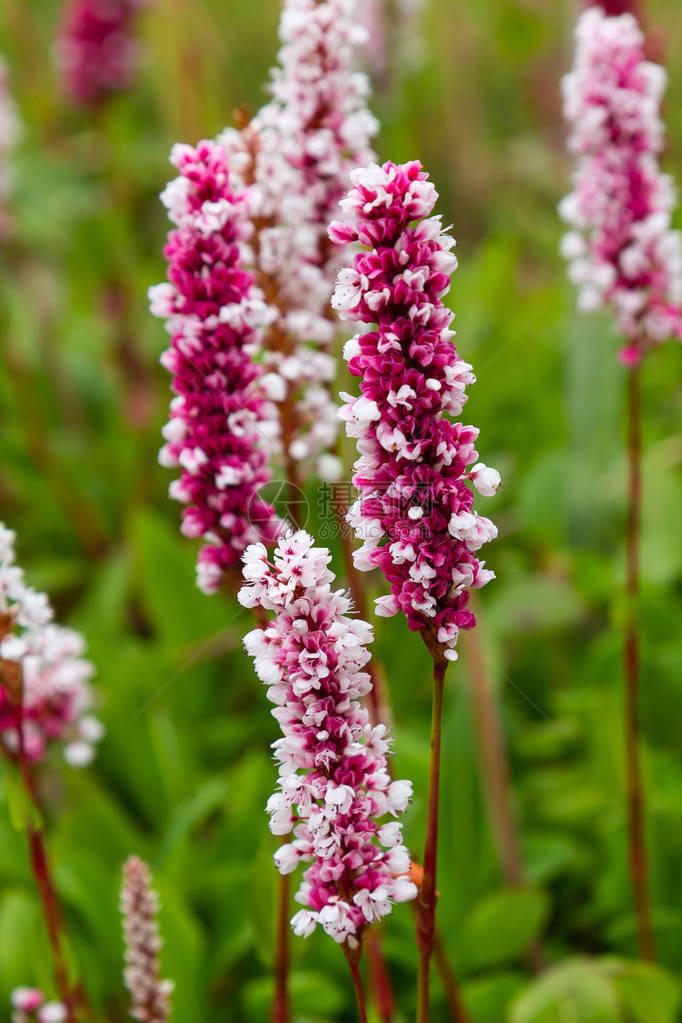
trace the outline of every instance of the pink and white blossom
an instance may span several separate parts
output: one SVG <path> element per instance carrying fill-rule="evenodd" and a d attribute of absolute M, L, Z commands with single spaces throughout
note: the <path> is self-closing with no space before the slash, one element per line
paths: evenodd
<path fill-rule="evenodd" d="M 281 525 L 271 506 L 258 493 L 269 480 L 268 449 L 276 429 L 274 410 L 262 388 L 263 368 L 252 358 L 258 354 L 263 330 L 274 316 L 243 266 L 251 229 L 249 210 L 244 190 L 234 186 L 228 154 L 221 145 L 206 140 L 195 147 L 175 145 L 171 159 L 181 173 L 161 195 L 173 224 L 164 253 L 168 262 L 168 282 L 149 289 L 152 313 L 165 319 L 172 343 L 161 359 L 164 366 L 173 375 L 171 417 L 163 432 L 166 442 L 160 453 L 161 464 L 183 470 L 170 487 L 170 496 L 184 504 L 182 532 L 203 541 L 197 564 L 198 585 L 204 592 L 214 592 L 238 566 L 245 547 L 257 541 L 273 542 Z"/>
<path fill-rule="evenodd" d="M 12 1023 L 64 1023 L 67 1018 L 67 1012 L 65 1007 L 62 1003 L 54 1001 L 46 1001 L 42 990 L 36 988 L 20 987 L 12 991 L 10 999 L 13 1010 Z"/>
<path fill-rule="evenodd" d="M 637 362 L 646 349 L 671 337 L 682 338 L 682 250 L 679 233 L 670 229 L 676 194 L 670 177 L 660 172 L 659 157 L 664 145 L 664 127 L 659 113 L 666 80 L 664 68 L 645 59 L 643 34 L 633 14 L 608 16 L 599 8 L 590 8 L 581 15 L 576 30 L 576 54 L 574 68 L 563 80 L 564 114 L 570 126 L 569 149 L 577 158 L 573 190 L 560 204 L 561 215 L 574 229 L 564 237 L 561 251 L 570 264 L 570 277 L 579 290 L 579 307 L 586 312 L 606 305 L 612 310 L 619 330 L 629 340 L 622 354 L 624 362 Z"/>
<path fill-rule="evenodd" d="M 398 821 L 380 823 L 388 814 L 396 818 L 408 805 L 412 790 L 411 782 L 392 780 L 388 771 L 389 736 L 383 724 L 372 726 L 361 702 L 371 688 L 370 676 L 364 669 L 370 659 L 371 625 L 350 615 L 352 603 L 343 591 L 331 589 L 335 577 L 328 567 L 331 557 L 327 549 L 313 547 L 313 538 L 301 530 L 280 539 L 271 561 L 264 546 L 254 544 L 244 555 L 244 584 L 238 597 L 244 606 L 274 612 L 274 620 L 244 638 L 283 734 L 273 745 L 280 775 L 277 790 L 267 803 L 272 834 L 291 837 L 275 854 L 276 867 L 284 874 L 293 872 L 300 863 L 309 863 L 295 899 L 304 907 L 291 920 L 295 933 L 308 937 L 318 924 L 336 941 L 356 948 L 363 927 L 389 913 L 394 903 L 414 899 L 417 889 L 405 875 L 411 865 Z"/>
<path fill-rule="evenodd" d="M 340 255 L 328 243 L 326 228 L 349 184 L 351 168 L 372 158 L 370 141 L 378 126 L 367 108 L 368 78 L 356 69 L 367 34 L 359 22 L 357 0 L 286 0 L 281 13 L 279 66 L 273 71 L 272 97 L 243 132 L 227 131 L 221 137 L 250 186 L 250 203 L 256 231 L 253 241 L 256 275 L 279 315 L 265 337 L 264 363 L 268 373 L 269 396 L 280 411 L 280 442 L 285 460 L 335 479 L 341 467 L 333 457 L 338 431 L 337 409 L 329 390 L 337 372 L 336 361 L 328 350 L 337 330 L 328 308 Z"/>
<path fill-rule="evenodd" d="M 158 896 L 151 886 L 151 874 L 146 864 L 138 856 L 130 856 L 123 866 L 123 880 L 120 899 L 125 946 L 125 961 L 124 980 L 131 997 L 130 1017 L 145 1023 L 168 1023 L 171 1010 L 170 1000 L 174 985 L 172 981 L 161 979 L 160 955 L 162 941 L 157 919 L 160 906 Z"/>
<path fill-rule="evenodd" d="M 93 692 L 89 681 L 94 671 L 93 666 L 84 658 L 85 644 L 80 633 L 52 623 L 53 614 L 47 596 L 26 585 L 23 571 L 15 562 L 15 534 L 0 522 L 0 741 L 11 756 L 19 751 L 18 727 L 20 714 L 24 755 L 29 763 L 42 761 L 53 744 L 61 744 L 65 761 L 72 767 L 85 767 L 94 759 L 96 745 L 104 734 L 103 725 L 90 713 L 93 703 Z"/>
<path fill-rule="evenodd" d="M 474 512 L 471 483 L 484 495 L 494 494 L 500 482 L 499 473 L 479 463 L 467 470 L 478 459 L 475 444 L 479 431 L 449 418 L 459 416 L 466 401 L 466 387 L 475 381 L 471 366 L 460 360 L 452 343 L 452 314 L 443 303 L 455 267 L 454 239 L 443 230 L 440 218 L 431 216 L 438 193 L 417 161 L 398 166 L 390 162 L 353 171 L 353 186 L 341 203 L 346 220 L 332 223 L 329 236 L 341 245 L 358 242 L 365 248 L 355 256 L 352 266 L 340 272 L 333 302 L 343 319 L 373 325 L 376 329 L 352 338 L 343 350 L 353 376 L 360 378 L 360 395 L 345 394 L 341 414 L 348 436 L 356 438 L 359 455 L 353 480 L 361 495 L 347 516 L 363 546 L 354 555 L 358 569 L 381 568 L 390 586 L 390 594 L 377 600 L 377 613 L 386 617 L 403 610 L 412 629 L 421 631 L 429 644 L 443 649 L 445 657 L 454 661 L 459 630 L 473 628 L 476 619 L 468 608 L 469 589 L 483 586 L 494 576 L 476 556 L 481 547 L 498 534 L 492 521 Z"/>
<path fill-rule="evenodd" d="M 64 90 L 74 104 L 97 107 L 111 95 L 127 90 L 137 69 L 139 58 L 139 45 L 133 33 L 134 16 L 147 0 L 67 0 L 62 24 L 55 46 L 56 56 Z"/>

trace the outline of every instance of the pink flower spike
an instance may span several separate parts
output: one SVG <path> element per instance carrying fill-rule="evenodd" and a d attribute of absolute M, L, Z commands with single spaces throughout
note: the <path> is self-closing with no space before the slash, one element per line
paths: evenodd
<path fill-rule="evenodd" d="M 156 917 L 159 910 L 159 899 L 151 884 L 151 874 L 146 864 L 138 856 L 129 856 L 124 865 L 120 904 L 122 914 L 125 945 L 125 961 L 124 980 L 131 997 L 130 1017 L 145 1023 L 168 1023 L 171 1010 L 170 1000 L 174 982 L 161 979 L 159 956 L 162 945 L 162 941 Z"/>
<path fill-rule="evenodd" d="M 438 195 L 417 161 L 398 166 L 390 162 L 353 171 L 353 187 L 341 203 L 346 219 L 330 226 L 330 237 L 351 237 L 366 247 L 339 276 L 332 302 L 344 319 L 373 325 L 376 329 L 352 339 L 345 348 L 351 374 L 361 379 L 359 396 L 346 395 L 340 414 L 349 436 L 356 438 L 359 454 L 353 481 L 361 495 L 347 516 L 362 544 L 354 559 L 361 571 L 381 567 L 392 592 L 377 601 L 377 613 L 386 616 L 402 609 L 412 629 L 421 631 L 429 645 L 441 647 L 447 659 L 454 659 L 459 629 L 472 629 L 476 620 L 467 607 L 469 590 L 483 585 L 493 577 L 475 553 L 498 533 L 491 521 L 474 513 L 471 480 L 483 495 L 493 495 L 500 483 L 499 473 L 479 463 L 466 470 L 478 457 L 475 447 L 478 431 L 449 418 L 460 414 L 466 401 L 466 386 L 475 381 L 471 366 L 459 359 L 452 342 L 452 314 L 442 302 L 457 264 L 454 239 L 443 231 L 440 218 L 430 216 Z"/>
<path fill-rule="evenodd" d="M 609 16 L 596 6 L 582 13 L 576 29 L 576 54 L 574 68 L 563 80 L 564 113 L 571 130 L 567 146 L 577 159 L 573 191 L 560 203 L 560 214 L 572 229 L 562 240 L 562 253 L 569 262 L 569 276 L 578 289 L 579 309 L 587 312 L 606 305 L 614 316 L 618 330 L 629 340 L 622 362 L 633 366 L 633 348 L 641 354 L 671 337 L 682 338 L 682 249 L 679 233 L 670 229 L 675 197 L 671 178 L 660 171 L 659 156 L 664 146 L 664 127 L 659 114 L 666 76 L 663 68 L 645 59 L 643 34 L 633 14 Z"/>
<path fill-rule="evenodd" d="M 281 525 L 272 508 L 258 493 L 271 478 L 265 447 L 272 442 L 274 410 L 262 391 L 262 368 L 250 357 L 257 352 L 263 328 L 270 322 L 272 313 L 241 262 L 251 229 L 245 190 L 233 188 L 227 151 L 219 143 L 204 141 L 195 147 L 177 145 L 171 157 L 180 174 L 161 195 L 176 228 L 170 232 L 164 252 L 168 261 L 168 282 L 149 289 L 152 313 L 165 319 L 172 341 L 161 362 L 173 374 L 171 417 L 163 432 L 166 443 L 160 453 L 161 464 L 182 469 L 180 477 L 171 484 L 170 495 L 187 506 L 183 514 L 182 533 L 204 540 L 197 564 L 198 585 L 206 593 L 214 592 L 236 570 L 245 547 L 257 541 L 274 542 Z"/>
<path fill-rule="evenodd" d="M 26 762 L 33 763 L 44 760 L 53 744 L 62 743 L 64 760 L 72 767 L 84 767 L 94 759 L 96 745 L 103 737 L 104 729 L 100 722 L 89 714 L 94 700 L 89 680 L 95 671 L 91 663 L 84 659 L 85 644 L 81 634 L 52 622 L 52 609 L 46 596 L 25 585 L 22 569 L 15 564 L 15 534 L 0 522 L 0 714 L 0 741 L 11 756 L 18 755 L 17 703 L 21 708 L 21 731 Z"/>
<path fill-rule="evenodd" d="M 111 96 L 127 89 L 137 69 L 139 58 L 139 47 L 132 33 L 134 16 L 147 0 L 69 0 L 66 6 L 62 26 L 55 45 L 57 63 L 62 77 L 62 87 L 72 102 L 80 106 L 97 107 Z"/>
<path fill-rule="evenodd" d="M 313 538 L 301 530 L 280 539 L 271 562 L 262 546 L 249 547 L 244 556 L 244 584 L 238 598 L 247 607 L 259 606 L 276 614 L 270 624 L 245 636 L 245 646 L 274 706 L 273 715 L 281 726 L 283 736 L 272 745 L 281 771 L 277 789 L 267 804 L 272 833 L 291 838 L 275 854 L 275 864 L 282 874 L 292 873 L 301 862 L 310 863 L 295 899 L 304 907 L 290 921 L 296 934 L 308 937 L 318 924 L 337 942 L 357 949 L 363 928 L 390 912 L 394 903 L 414 898 L 418 889 L 404 875 L 409 869 L 409 856 L 403 844 L 400 823 L 379 823 L 387 814 L 396 817 L 406 809 L 413 789 L 409 781 L 391 781 L 386 765 L 391 742 L 383 725 L 372 726 L 360 700 L 372 689 L 369 675 L 362 669 L 368 664 L 372 629 L 366 622 L 350 616 L 351 602 L 343 592 L 331 588 L 335 576 L 327 567 L 331 557 L 327 549 L 313 547 Z"/>
<path fill-rule="evenodd" d="M 328 480 L 338 480 L 342 467 L 335 453 L 339 424 L 331 386 L 337 374 L 337 362 L 329 350 L 337 329 L 329 308 L 339 257 L 327 238 L 327 228 L 350 181 L 351 168 L 372 158 L 370 141 L 378 126 L 365 105 L 370 88 L 366 76 L 357 70 L 359 51 L 367 39 L 358 19 L 360 0 L 284 0 L 279 25 L 279 65 L 272 72 L 271 99 L 242 131 L 227 130 L 221 137 L 250 192 L 250 203 L 255 229 L 252 244 L 255 278 L 276 309 L 276 317 L 265 336 L 263 358 L 266 369 L 267 394 L 277 410 L 278 438 L 288 477 L 295 485 L 311 471 Z"/>

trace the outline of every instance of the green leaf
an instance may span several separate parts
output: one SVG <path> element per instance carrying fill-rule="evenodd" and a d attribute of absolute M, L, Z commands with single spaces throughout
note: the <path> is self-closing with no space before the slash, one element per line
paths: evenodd
<path fill-rule="evenodd" d="M 39 975 L 35 969 L 34 963 L 40 967 L 41 957 L 37 954 L 36 941 L 42 950 L 43 942 L 39 932 L 40 922 L 40 915 L 36 899 L 20 889 L 8 889 L 3 892 L 3 897 L 0 903 L 0 984 L 6 992 L 15 986 L 33 983 L 45 976 L 49 976 L 48 972 Z M 50 961 L 46 955 L 46 965 Z"/>
<path fill-rule="evenodd" d="M 520 957 L 540 934 L 548 915 L 549 903 L 545 893 L 537 888 L 525 887 L 504 890 L 484 898 L 477 903 L 463 925 L 461 945 L 469 969 L 478 969 L 500 963 L 510 962 Z"/>
<path fill-rule="evenodd" d="M 488 603 L 490 619 L 502 635 L 569 627 L 578 622 L 582 614 L 582 606 L 570 582 L 566 580 L 538 575 L 512 577 L 497 586 Z"/>
<path fill-rule="evenodd" d="M 642 549 L 641 558 L 643 577 L 660 585 L 670 583 L 678 577 L 682 563 L 682 531 L 678 528 L 682 517 L 682 479 L 679 472 L 679 453 L 677 449 L 678 437 L 672 437 L 667 441 L 651 447 L 644 457 L 643 468 Z"/>
<path fill-rule="evenodd" d="M 680 988 L 678 982 L 665 970 L 654 964 L 642 962 L 629 962 L 613 958 L 602 960 L 601 966 L 605 975 L 610 977 L 627 1014 L 627 1019 L 633 1023 L 675 1023 L 680 1005 Z"/>
<path fill-rule="evenodd" d="M 274 841 L 268 836 L 261 844 L 253 860 L 252 873 L 252 897 L 251 908 L 256 947 L 259 957 L 264 965 L 271 967 L 274 956 L 275 930 L 275 917 L 279 895 L 280 877 L 272 859 L 276 848 Z"/>
<path fill-rule="evenodd" d="M 139 584 L 147 613 L 162 637 L 172 649 L 201 640 L 219 649 L 221 637 L 230 634 L 230 627 L 241 615 L 241 609 L 215 595 L 209 597 L 201 593 L 196 586 L 194 565 L 196 550 L 191 543 L 175 533 L 164 519 L 152 511 L 145 510 L 136 512 L 132 520 L 131 533 L 135 550 Z M 191 652 L 192 659 L 198 659 L 201 648 Z"/>
<path fill-rule="evenodd" d="M 527 878 L 534 884 L 544 883 L 569 874 L 576 874 L 586 869 L 591 862 L 589 851 L 580 841 L 569 833 L 558 831 L 548 831 L 528 832 L 522 837 L 523 859 Z"/>
<path fill-rule="evenodd" d="M 293 971 L 290 977 L 290 987 L 292 1004 L 295 1020 L 330 1021 L 336 1020 L 345 1003 L 345 993 L 334 980 L 325 974 L 309 971 Z M 259 977 L 248 984 L 244 990 L 244 998 L 249 1011 L 248 1019 L 267 1019 L 272 1000 L 272 979 L 268 977 Z"/>
<path fill-rule="evenodd" d="M 473 1023 L 488 1023 L 505 1019 L 506 1011 L 511 1001 L 520 991 L 524 985 L 523 975 L 519 973 L 507 972 L 494 976 L 470 981 L 462 985 L 462 995 L 470 1018 Z"/>
<path fill-rule="evenodd" d="M 28 795 L 22 783 L 19 773 L 15 768 L 8 765 L 5 771 L 5 787 L 8 810 L 11 823 L 14 829 L 19 832 L 24 832 L 30 827 L 34 830 L 42 830 L 42 818 L 39 810 L 33 801 Z"/>
<path fill-rule="evenodd" d="M 586 959 L 574 959 L 550 969 L 529 985 L 512 1004 L 508 1023 L 624 1023 L 619 1007 L 618 998 L 613 986 L 608 979 L 604 977 L 596 964 Z"/>
<path fill-rule="evenodd" d="M 517 743 L 517 753 L 527 761 L 544 761 L 558 759 L 576 751 L 582 740 L 582 730 L 578 721 L 570 718 L 557 718 L 545 722 L 541 722 L 526 726 Z"/>

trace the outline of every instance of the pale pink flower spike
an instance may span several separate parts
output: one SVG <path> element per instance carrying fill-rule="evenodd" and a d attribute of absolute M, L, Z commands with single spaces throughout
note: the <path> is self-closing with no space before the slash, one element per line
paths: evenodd
<path fill-rule="evenodd" d="M 167 1023 L 170 1017 L 170 998 L 173 988 L 173 981 L 161 980 L 159 958 L 162 942 L 156 918 L 159 910 L 159 901 L 156 892 L 152 889 L 149 868 L 139 857 L 130 856 L 124 865 L 120 904 L 123 920 L 125 947 L 125 961 L 124 980 L 131 997 L 130 1017 L 144 1023 Z"/>
<path fill-rule="evenodd" d="M 246 650 L 251 655 L 284 736 L 273 744 L 280 774 L 278 788 L 267 804 L 272 834 L 294 837 L 275 854 L 275 862 L 282 875 L 294 871 L 301 862 L 310 863 L 295 899 L 304 906 L 291 920 L 295 933 L 307 937 L 319 925 L 338 943 L 357 950 L 363 928 L 390 912 L 394 903 L 413 899 L 418 891 L 407 875 L 411 858 L 402 842 L 401 823 L 383 818 L 398 816 L 406 809 L 413 790 L 410 781 L 392 781 L 386 765 L 391 743 L 384 725 L 372 726 L 361 702 L 371 687 L 370 677 L 363 669 L 370 657 L 371 625 L 350 615 L 352 602 L 341 590 L 331 590 L 334 576 L 327 566 L 332 557 L 326 548 L 314 548 L 312 536 L 300 531 L 280 539 L 271 562 L 263 545 L 251 546 L 244 555 L 244 584 L 238 597 L 245 607 L 260 607 L 275 614 L 270 624 L 245 636 Z"/>
<path fill-rule="evenodd" d="M 645 59 L 643 34 L 633 14 L 608 16 L 599 8 L 589 8 L 581 15 L 576 30 L 576 54 L 574 68 L 563 80 L 564 113 L 570 128 L 568 147 L 577 159 L 573 191 L 560 203 L 560 215 L 574 229 L 563 238 L 561 251 L 570 264 L 569 275 L 578 288 L 580 309 L 587 312 L 606 305 L 612 310 L 618 330 L 628 339 L 620 357 L 626 365 L 637 363 L 645 351 L 671 337 L 682 338 L 682 251 L 679 232 L 671 230 L 671 217 L 676 201 L 672 178 L 660 172 L 659 157 L 664 147 L 664 127 L 659 115 L 666 77 L 664 68 Z"/>

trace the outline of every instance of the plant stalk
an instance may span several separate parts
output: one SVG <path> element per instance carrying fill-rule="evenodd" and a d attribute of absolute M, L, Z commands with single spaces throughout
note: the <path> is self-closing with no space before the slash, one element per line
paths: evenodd
<path fill-rule="evenodd" d="M 651 913 L 645 834 L 644 799 L 639 751 L 639 692 L 640 656 L 638 622 L 639 569 L 641 526 L 641 497 L 642 493 L 641 470 L 642 443 L 641 434 L 641 370 L 638 365 L 629 370 L 628 391 L 628 498 L 626 554 L 627 558 L 624 649 L 623 654 L 625 692 L 624 697 L 626 776 L 628 819 L 628 858 L 636 920 L 639 951 L 642 959 L 655 960 L 655 944 Z"/>
<path fill-rule="evenodd" d="M 289 875 L 279 875 L 274 974 L 274 993 L 270 1019 L 272 1023 L 289 1023 L 291 1012 L 289 984 L 290 960 L 290 914 L 291 884 Z M 290 499 L 288 511 L 296 530 L 301 528 L 299 500 L 300 484 L 295 463 L 288 456 L 286 461 L 287 481 Z"/>
<path fill-rule="evenodd" d="M 39 897 L 52 954 L 57 992 L 66 1010 L 66 1023 L 77 1023 L 73 993 L 69 983 L 61 936 L 62 932 L 61 914 L 46 849 L 41 830 L 30 821 L 26 822 L 31 868 Z M 39 814 L 40 810 L 34 780 L 26 757 L 23 728 L 23 694 L 15 709 L 15 723 L 18 745 L 17 751 L 20 773 L 26 797 Z"/>
<path fill-rule="evenodd" d="M 344 952 L 349 966 L 357 1003 L 358 1017 L 358 1023 L 368 1023 L 368 1019 L 365 998 L 359 966 L 359 951 L 350 949 L 344 944 Z"/>
<path fill-rule="evenodd" d="M 423 879 L 419 894 L 419 912 L 417 928 L 417 940 L 419 960 L 418 975 L 417 1023 L 429 1023 L 429 994 L 430 962 L 433 951 L 436 895 L 438 820 L 444 685 L 446 671 L 448 663 L 439 649 L 434 648 L 432 652 L 434 669 L 428 793 L 426 837 L 423 870 Z"/>
<path fill-rule="evenodd" d="M 370 621 L 366 590 L 359 572 L 354 564 L 351 534 L 346 520 L 347 502 L 333 498 L 333 507 L 336 514 L 346 575 L 353 603 L 359 617 L 366 621 Z M 379 939 L 373 935 L 368 941 L 368 954 L 374 1001 L 384 1023 L 389 1023 L 395 1012 L 395 1002 Z M 454 1023 L 468 1023 L 459 992 L 454 972 L 448 961 L 446 950 L 437 926 L 434 923 L 434 947 L 436 963 Z M 365 669 L 370 673 L 373 687 L 369 699 L 370 713 L 374 724 L 382 723 L 391 729 L 393 718 L 388 687 L 381 664 L 374 656 Z M 382 992 L 378 986 L 380 977 L 384 977 L 388 989 Z"/>
<path fill-rule="evenodd" d="M 379 934 L 371 927 L 367 937 L 368 962 L 370 981 L 371 995 L 381 1023 L 393 1023 L 395 1011 L 395 1001 L 388 969 L 384 958 Z"/>
<path fill-rule="evenodd" d="M 274 971 L 274 994 L 271 1015 L 271 1023 L 289 1023 L 290 1017 L 289 978 L 289 965 L 290 955 L 289 951 L 290 903 L 290 875 L 280 875 L 278 888 L 279 898 L 277 913 L 276 949 Z"/>

